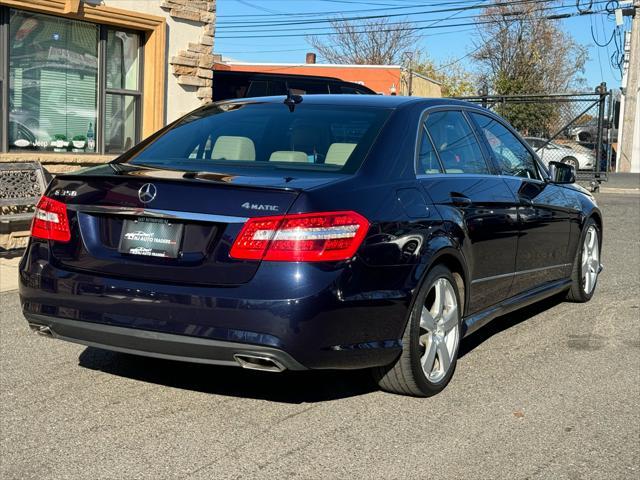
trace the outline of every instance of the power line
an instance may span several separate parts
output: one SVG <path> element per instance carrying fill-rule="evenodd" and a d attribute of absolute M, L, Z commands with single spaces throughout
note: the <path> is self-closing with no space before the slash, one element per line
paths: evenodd
<path fill-rule="evenodd" d="M 309 51 L 309 47 L 304 47 L 306 48 L 288 49 L 262 50 L 256 50 L 232 51 L 224 51 L 224 54 L 248 54 L 277 53 L 292 52 L 305 51 Z M 434 33 L 428 35 L 429 38 L 433 37 L 440 36 L 450 35 L 458 33 L 471 32 L 476 30 L 475 26 L 470 28 L 465 28 L 454 30 L 440 32 Z"/>
<path fill-rule="evenodd" d="M 468 4 L 468 0 L 457 0 L 459 1 L 423 3 L 410 5 L 404 5 L 376 3 L 366 2 L 367 5 L 388 5 L 384 7 L 352 10 L 321 11 L 323 12 L 292 12 L 268 14 L 222 14 L 217 16 L 217 23 L 228 23 L 218 20 L 225 18 L 244 18 L 278 17 L 307 16 L 311 18 L 323 15 L 337 15 L 347 13 L 361 13 L 379 11 L 388 11 L 391 7 L 395 10 L 402 10 L 428 7 L 445 5 L 454 5 L 458 4 L 463 5 Z"/>
<path fill-rule="evenodd" d="M 309 25 L 321 23 L 329 23 L 337 19 L 341 21 L 354 21 L 385 18 L 403 17 L 409 15 L 422 15 L 438 13 L 445 13 L 484 9 L 483 8 L 532 4 L 532 5 L 553 3 L 557 0 L 513 0 L 511 1 L 500 1 L 489 4 L 479 5 L 478 4 L 452 8 L 443 8 L 413 12 L 394 13 L 390 14 L 364 15 L 349 17 L 341 17 L 335 18 L 325 17 L 318 19 L 316 14 L 307 19 L 292 21 L 290 19 L 267 21 L 263 20 L 257 21 L 229 22 L 217 22 L 216 29 L 235 28 L 266 27 L 288 25 Z M 573 5 L 566 5 L 562 4 L 549 8 L 573 8 Z M 607 0 L 600 0 L 595 3 L 607 3 Z"/>
<path fill-rule="evenodd" d="M 412 32 L 426 30 L 468 26 L 468 23 L 455 23 L 457 24 L 438 25 L 415 27 L 408 26 L 395 28 L 370 30 L 366 29 L 354 31 L 353 33 L 358 34 L 377 32 L 392 32 L 403 31 Z M 222 36 L 216 36 L 217 39 L 238 39 L 261 38 L 280 38 L 308 36 L 308 29 L 299 33 L 293 33 L 275 34 L 267 32 L 260 35 L 245 35 L 251 32 L 227 32 L 230 33 L 243 33 L 242 35 Z M 535 21 L 556 20 L 581 16 L 603 14 L 607 12 L 597 12 L 591 11 L 583 13 L 566 13 L 559 15 L 550 15 L 536 18 Z M 477 21 L 473 23 L 476 25 L 501 23 L 505 20 L 490 20 L 486 21 Z M 316 36 L 334 36 L 341 34 L 338 32 L 322 32 L 313 35 Z M 527 19 L 521 16 L 512 15 L 508 20 Z M 261 31 L 255 33 L 264 33 Z"/>

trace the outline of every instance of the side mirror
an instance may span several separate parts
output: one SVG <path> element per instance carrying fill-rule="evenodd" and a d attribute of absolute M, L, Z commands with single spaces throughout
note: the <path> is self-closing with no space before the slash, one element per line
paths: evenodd
<path fill-rule="evenodd" d="M 552 182 L 558 184 L 568 184 L 575 183 L 576 179 L 576 174 L 575 169 L 573 166 L 563 163 L 555 161 L 549 162 L 549 167 L 550 177 Z"/>

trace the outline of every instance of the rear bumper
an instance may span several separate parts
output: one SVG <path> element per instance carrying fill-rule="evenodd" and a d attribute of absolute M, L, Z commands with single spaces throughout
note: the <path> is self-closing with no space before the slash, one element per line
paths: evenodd
<path fill-rule="evenodd" d="M 25 313 L 25 317 L 33 330 L 49 335 L 55 338 L 81 344 L 120 352 L 166 359 L 227 366 L 238 366 L 235 355 L 246 355 L 272 359 L 278 364 L 289 370 L 306 370 L 303 366 L 285 352 L 274 348 L 171 334 L 134 329 L 34 314 Z"/>
<path fill-rule="evenodd" d="M 355 262 L 344 269 L 316 264 L 296 264 L 264 263 L 249 283 L 231 287 L 204 287 L 137 281 L 69 270 L 49 261 L 46 244 L 31 241 L 20 265 L 19 289 L 23 313 L 29 322 L 50 327 L 53 337 L 114 350 L 198 362 L 234 365 L 233 355 L 237 353 L 267 353 L 289 369 L 357 369 L 390 364 L 401 351 L 401 339 L 411 299 L 411 286 L 406 285 L 406 272 L 386 269 L 372 269 Z"/>

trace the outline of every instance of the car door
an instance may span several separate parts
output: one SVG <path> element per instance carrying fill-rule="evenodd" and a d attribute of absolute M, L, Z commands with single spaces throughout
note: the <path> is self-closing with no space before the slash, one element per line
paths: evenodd
<path fill-rule="evenodd" d="M 427 112 L 421 123 L 417 167 L 419 181 L 450 229 L 451 236 L 459 241 L 469 271 L 471 283 L 466 314 L 475 313 L 506 298 L 510 290 L 515 263 L 518 231 L 516 198 L 501 177 L 497 176 L 487 159 L 472 127 L 462 110 L 436 110 Z"/>
<path fill-rule="evenodd" d="M 495 117 L 474 112 L 469 115 L 474 121 L 480 133 L 484 138 L 495 164 L 507 185 L 519 201 L 518 213 L 519 229 L 515 275 L 510 294 L 512 296 L 551 281 L 569 277 L 571 272 L 572 260 L 569 250 L 572 211 L 570 202 L 563 192 L 563 188 L 550 182 L 545 179 L 533 154 L 512 130 Z"/>

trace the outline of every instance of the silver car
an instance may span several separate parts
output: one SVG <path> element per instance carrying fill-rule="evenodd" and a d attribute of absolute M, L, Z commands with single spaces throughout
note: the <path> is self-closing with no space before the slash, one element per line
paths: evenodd
<path fill-rule="evenodd" d="M 566 132 L 569 137 L 577 141 L 589 143 L 596 142 L 598 137 L 598 123 L 597 119 L 592 119 L 587 122 L 579 125 L 575 125 L 569 128 Z M 609 123 L 606 117 L 603 121 L 602 133 L 603 131 L 603 140 L 607 141 L 609 133 L 609 130 L 607 126 Z M 613 125 L 611 128 L 611 142 L 616 142 L 618 135 L 618 129 Z"/>
<path fill-rule="evenodd" d="M 549 142 L 547 139 L 534 137 L 525 137 L 525 139 L 536 152 L 542 161 L 547 165 L 552 161 L 556 161 L 572 165 L 576 170 L 588 170 L 593 169 L 596 162 L 595 155 L 591 152 L 584 148 L 574 148 L 567 145 L 561 145 L 553 142 Z"/>

